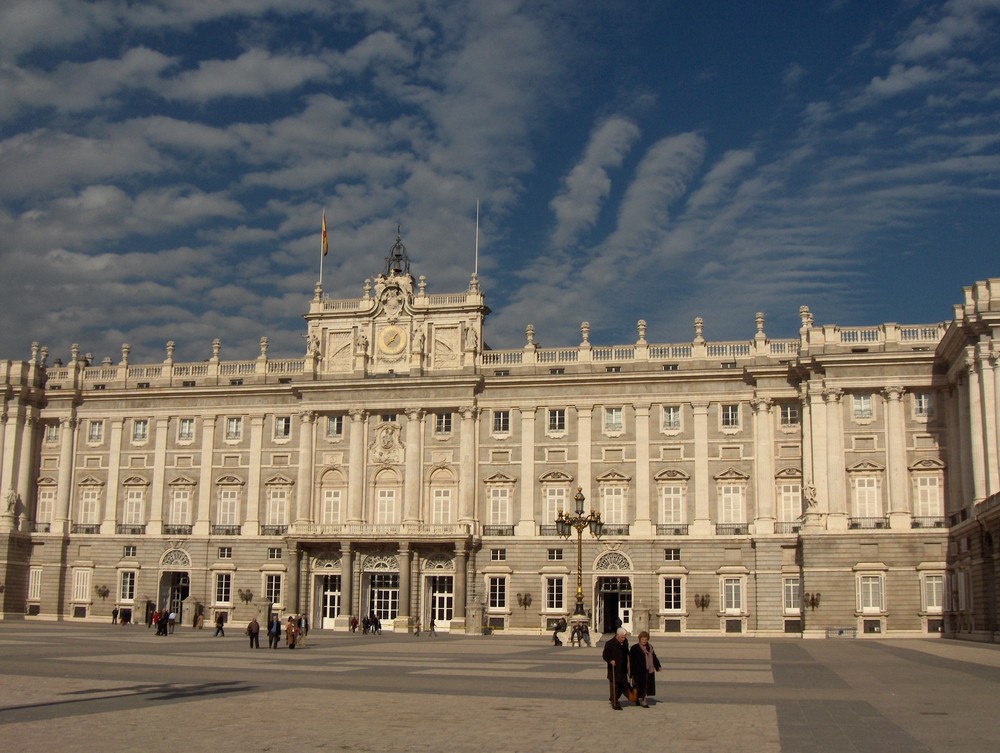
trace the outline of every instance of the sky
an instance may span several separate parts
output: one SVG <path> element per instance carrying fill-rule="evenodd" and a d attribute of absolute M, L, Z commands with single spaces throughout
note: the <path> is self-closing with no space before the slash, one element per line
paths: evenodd
<path fill-rule="evenodd" d="M 390 0 L 3 0 L 0 20 L 0 359 L 27 360 L 34 340 L 65 361 L 74 342 L 98 361 L 131 344 L 131 363 L 162 361 L 166 340 L 175 341 L 177 361 L 204 361 L 218 337 L 224 360 L 256 357 L 264 335 L 272 358 L 304 354 L 305 314 L 319 276 L 321 217 L 326 212 L 331 247 L 322 271 L 325 296 L 359 297 L 365 280 L 382 272 L 398 227 L 415 276 L 426 275 L 429 294 L 465 291 L 476 263 L 476 204 L 480 203 L 478 273 L 488 306 L 485 341 L 493 349 L 523 346 L 528 323 L 543 347 L 574 346 L 587 320 L 594 345 L 634 343 L 640 318 L 652 343 L 690 342 L 698 315 L 708 342 L 751 339 L 759 310 L 770 338 L 797 337 L 800 305 L 809 306 L 818 325 L 926 324 L 950 319 L 964 287 L 1000 273 L 1000 0 L 892 1 Z"/>

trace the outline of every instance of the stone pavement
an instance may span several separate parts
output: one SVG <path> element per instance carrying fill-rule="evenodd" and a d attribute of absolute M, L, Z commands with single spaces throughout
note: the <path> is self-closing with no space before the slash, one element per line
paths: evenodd
<path fill-rule="evenodd" d="M 658 693 L 648 709 L 610 710 L 600 648 L 554 648 L 546 636 L 426 636 L 311 633 L 304 649 L 250 650 L 240 630 L 216 640 L 210 631 L 179 627 L 172 637 L 156 637 L 146 628 L 88 624 L 0 622 L 0 752 L 138 750 L 142 753 L 220 751 L 509 751 L 745 751 L 749 753 L 900 753 L 904 752 L 981 753 L 1000 749 L 1000 721 L 994 707 L 1000 685 L 1000 647 L 931 639 L 901 641 L 659 637 L 653 643 L 666 669 L 657 676 Z"/>

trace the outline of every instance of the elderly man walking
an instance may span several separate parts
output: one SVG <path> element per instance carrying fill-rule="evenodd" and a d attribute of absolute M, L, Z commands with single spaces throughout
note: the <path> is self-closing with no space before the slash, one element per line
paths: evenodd
<path fill-rule="evenodd" d="M 629 647 L 626 639 L 627 631 L 619 626 L 614 637 L 606 642 L 603 651 L 603 658 L 607 665 L 607 675 L 609 682 L 610 702 L 613 710 L 622 710 L 618 700 L 622 693 L 626 691 L 626 686 L 628 674 L 629 654 Z"/>

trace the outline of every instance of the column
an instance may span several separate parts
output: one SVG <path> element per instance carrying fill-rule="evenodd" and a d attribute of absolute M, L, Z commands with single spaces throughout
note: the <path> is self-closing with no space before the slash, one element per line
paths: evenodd
<path fill-rule="evenodd" d="M 38 475 L 36 462 L 38 441 L 37 430 L 40 425 L 37 416 L 33 414 L 33 409 L 29 407 L 27 411 L 19 456 L 19 466 L 17 484 L 17 493 L 21 501 L 20 509 L 15 505 L 15 522 L 22 521 L 26 524 L 28 519 L 28 511 L 27 506 L 33 495 L 33 487 Z"/>
<path fill-rule="evenodd" d="M 455 543 L 455 570 L 454 593 L 454 617 L 452 621 L 452 628 L 464 629 L 465 623 L 468 553 L 466 549 L 466 542 L 463 540 Z"/>
<path fill-rule="evenodd" d="M 65 534 L 69 532 L 71 487 L 73 466 L 73 454 L 78 422 L 72 415 L 60 418 L 60 464 L 58 472 L 58 488 L 56 504 L 51 531 Z"/>
<path fill-rule="evenodd" d="M 412 553 L 409 542 L 400 542 L 398 556 L 399 568 L 399 610 L 394 625 L 394 630 L 408 631 L 411 621 L 411 581 Z"/>
<path fill-rule="evenodd" d="M 299 430 L 299 447 L 298 470 L 296 488 L 296 508 L 294 522 L 297 527 L 305 525 L 310 521 L 313 480 L 314 456 L 314 434 L 316 413 L 312 411 L 300 411 L 299 416 L 300 421 Z"/>
<path fill-rule="evenodd" d="M 754 476 L 756 504 L 756 517 L 754 521 L 754 530 L 756 534 L 773 534 L 775 530 L 775 487 L 774 450 L 772 436 L 772 400 L 765 398 L 754 398 L 749 402 L 753 410 L 754 438 Z"/>
<path fill-rule="evenodd" d="M 414 408 L 410 408 L 405 411 L 407 417 L 404 461 L 403 520 L 403 525 L 419 523 L 421 506 L 421 462 L 423 439 L 423 411 Z"/>
<path fill-rule="evenodd" d="M 298 548 L 298 588 L 297 605 L 294 611 L 301 614 L 308 614 L 312 611 L 309 608 L 309 588 L 311 579 L 310 575 L 309 560 L 308 552 Z"/>
<path fill-rule="evenodd" d="M 475 447 L 476 443 L 476 422 L 477 410 L 472 407 L 461 408 L 460 451 L 459 514 L 459 522 L 471 526 L 476 518 L 475 509 L 477 468 Z"/>
<path fill-rule="evenodd" d="M 583 493 L 590 502 L 591 509 L 600 509 L 597 500 L 593 500 L 592 478 L 592 459 L 593 455 L 592 442 L 592 422 L 593 406 L 585 406 L 576 408 L 577 414 L 578 438 L 577 442 L 578 454 L 578 473 L 577 486 L 582 487 Z M 571 490 L 570 497 L 576 493 Z M 545 520 L 547 525 L 553 522 Z"/>
<path fill-rule="evenodd" d="M 106 496 L 104 508 L 104 516 L 101 528 L 102 534 L 114 534 L 118 517 L 121 453 L 124 425 L 125 420 L 121 418 L 110 418 L 108 482 L 105 492 Z"/>
<path fill-rule="evenodd" d="M 971 459 L 972 435 L 969 390 L 968 370 L 964 369 L 962 375 L 959 379 L 956 388 L 958 395 L 958 415 L 960 456 L 962 463 L 958 470 L 961 477 L 963 494 L 960 506 L 972 513 L 976 502 L 973 466 Z"/>
<path fill-rule="evenodd" d="M 654 530 L 651 514 L 650 462 L 649 452 L 650 448 L 650 404 L 635 405 L 635 431 L 636 435 L 635 452 L 636 458 L 635 475 L 636 511 L 634 525 L 634 534 L 640 536 L 653 536 Z"/>
<path fill-rule="evenodd" d="M 5 460 L 4 454 L 6 443 L 6 437 L 9 414 L 7 409 L 6 402 L 0 402 L 0 491 L 4 490 L 4 483 L 9 480 L 4 472 Z"/>
<path fill-rule="evenodd" d="M 823 397 L 827 404 L 827 473 L 828 477 L 827 492 L 829 503 L 829 512 L 827 523 L 827 530 L 848 530 L 848 515 L 846 493 L 846 474 L 844 448 L 843 412 L 841 401 L 843 390 L 832 388 L 823 391 Z"/>
<path fill-rule="evenodd" d="M 4 486 L 0 490 L 4 495 L 9 490 L 16 490 L 16 476 L 18 465 L 17 461 L 18 443 L 18 429 L 20 425 L 21 412 L 22 406 L 15 404 L 13 414 L 8 416 L 8 420 L 4 424 L 4 431 L 5 435 L 4 446 L 5 450 L 8 454 L 0 456 L 0 478 Z"/>
<path fill-rule="evenodd" d="M 811 426 L 810 437 L 812 477 L 804 479 L 806 484 L 812 483 L 815 488 L 817 496 L 814 513 L 824 517 L 830 510 L 829 480 L 827 451 L 828 411 L 821 389 L 816 385 L 811 385 L 808 394 L 810 408 Z M 811 516 L 807 514 L 807 525 Z"/>
<path fill-rule="evenodd" d="M 356 608 L 353 602 L 353 549 L 350 541 L 342 541 L 341 546 L 341 603 L 340 614 L 335 620 L 335 628 L 340 629 L 349 629 L 350 617 L 356 613 Z"/>
<path fill-rule="evenodd" d="M 986 495 L 986 483 L 985 460 L 983 437 L 983 411 L 981 395 L 981 381 L 977 365 L 974 348 L 966 348 L 967 358 L 968 383 L 970 456 L 971 460 L 974 502 L 982 501 Z"/>
<path fill-rule="evenodd" d="M 207 416 L 202 419 L 202 443 L 200 461 L 199 485 L 197 499 L 197 509 L 193 531 L 194 536 L 208 536 L 210 531 L 210 512 L 213 489 L 212 474 L 213 470 L 214 443 L 216 416 Z"/>
<path fill-rule="evenodd" d="M 961 390 L 959 386 L 951 384 L 946 392 L 935 393 L 935 399 L 940 398 L 942 406 L 945 410 L 948 457 L 947 463 L 949 483 L 944 484 L 947 494 L 944 514 L 949 515 L 962 509 L 967 499 L 965 465 L 963 459 L 967 456 L 962 439 L 964 435 L 962 422 L 960 418 Z"/>
<path fill-rule="evenodd" d="M 164 516 L 165 495 L 166 449 L 168 433 L 169 418 L 165 417 L 154 418 L 154 456 L 152 480 L 150 490 L 149 510 L 147 534 L 151 536 L 161 535 Z"/>
<path fill-rule="evenodd" d="M 289 558 L 289 565 L 287 573 L 288 582 L 286 585 L 284 601 L 285 612 L 292 613 L 298 614 L 299 610 L 299 581 L 301 552 L 297 541 L 290 541 L 288 550 Z"/>
<path fill-rule="evenodd" d="M 997 453 L 1000 456 L 1000 352 L 998 344 L 994 342 L 990 355 L 989 362 L 993 375 L 994 414 L 993 421 L 993 443 Z M 998 457 L 993 460 L 992 468 L 1000 474 L 1000 457 Z M 998 479 L 998 487 L 993 490 L 1000 491 L 1000 479 Z"/>
<path fill-rule="evenodd" d="M 708 403 L 692 403 L 694 435 L 694 469 L 695 515 L 690 534 L 697 536 L 705 536 L 710 535 L 714 532 L 710 507 L 710 487 L 708 453 Z"/>
<path fill-rule="evenodd" d="M 262 475 L 263 437 L 265 418 L 261 416 L 250 416 L 250 453 L 247 484 L 247 499 L 246 532 L 256 534 L 260 532 L 261 504 L 261 496 L 260 492 Z"/>
<path fill-rule="evenodd" d="M 519 492 L 520 496 L 520 509 L 519 520 L 514 533 L 518 536 L 535 536 L 534 510 L 535 470 L 535 411 L 533 407 L 517 408 L 521 415 L 521 456 Z"/>
<path fill-rule="evenodd" d="M 995 357 L 990 353 L 988 343 L 982 341 L 978 346 L 979 353 L 978 362 L 981 374 L 985 455 L 986 479 L 986 496 L 992 495 L 1000 491 L 1000 467 L 997 444 L 998 437 L 996 380 L 993 372 Z"/>
<path fill-rule="evenodd" d="M 350 448 L 348 490 L 348 523 L 363 523 L 365 448 L 364 440 L 366 411 L 356 409 L 349 412 L 351 420 L 350 429 Z"/>
<path fill-rule="evenodd" d="M 886 417 L 886 435 L 888 491 L 888 507 L 890 528 L 911 529 L 912 507 L 908 492 L 908 472 L 906 460 L 905 427 L 902 402 L 903 388 L 898 386 L 888 386 L 882 392 L 885 401 Z"/>

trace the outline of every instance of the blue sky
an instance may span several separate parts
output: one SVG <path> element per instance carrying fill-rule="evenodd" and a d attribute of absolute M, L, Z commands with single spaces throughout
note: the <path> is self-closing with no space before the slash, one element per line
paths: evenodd
<path fill-rule="evenodd" d="M 100 361 L 130 342 L 133 362 L 162 360 L 167 339 L 177 342 L 177 360 L 204 360 L 219 337 L 224 359 L 253 357 L 264 334 L 275 357 L 304 353 L 303 320 L 318 274 L 321 212 L 327 212 L 332 247 L 324 268 L 324 291 L 333 297 L 358 297 L 365 278 L 379 273 L 399 225 L 416 275 L 426 275 L 431 293 L 464 291 L 473 268 L 476 201 L 481 200 L 479 276 L 490 307 L 486 342 L 494 348 L 519 347 L 531 322 L 543 347 L 577 344 L 580 321 L 589 320 L 595 345 L 634 342 L 637 320 L 646 319 L 650 342 L 689 342 L 695 315 L 703 317 L 708 341 L 750 339 L 756 310 L 765 312 L 769 337 L 796 337 L 799 305 L 808 305 L 819 324 L 927 323 L 948 319 L 964 285 L 1000 274 L 1000 0 L 781 2 L 349 0 L 8 0 L 0 6 L 0 292 L 3 303 L 0 358 L 26 359 L 34 339 L 65 360 L 74 341 Z"/>

